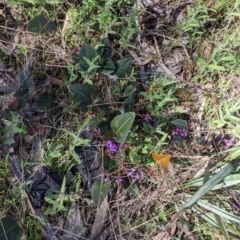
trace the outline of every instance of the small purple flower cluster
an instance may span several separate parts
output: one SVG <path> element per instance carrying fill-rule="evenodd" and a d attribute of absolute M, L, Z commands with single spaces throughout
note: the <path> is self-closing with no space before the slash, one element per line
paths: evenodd
<path fill-rule="evenodd" d="M 186 138 L 188 135 L 188 133 L 184 130 L 180 128 L 176 127 L 173 131 L 172 129 L 172 133 L 171 136 L 179 136 L 183 138 Z"/>
<path fill-rule="evenodd" d="M 215 142 L 220 143 L 218 142 L 222 142 L 224 144 L 225 148 L 229 148 L 233 146 L 234 142 L 234 140 L 228 136 L 227 136 L 224 134 L 216 136 L 215 137 Z"/>
<path fill-rule="evenodd" d="M 232 206 L 234 210 L 239 211 L 240 211 L 240 206 L 234 203 L 233 202 Z"/>
<path fill-rule="evenodd" d="M 144 120 L 148 123 L 153 127 L 157 126 L 156 125 L 156 119 L 152 116 L 148 116 L 147 114 L 144 118 Z"/>
<path fill-rule="evenodd" d="M 111 153 L 116 153 L 117 152 L 119 148 L 118 144 L 110 140 L 109 139 L 106 143 L 106 147 L 110 150 Z"/>
<path fill-rule="evenodd" d="M 233 139 L 229 138 L 231 139 L 227 138 L 224 134 L 222 136 L 221 134 L 221 139 L 225 145 L 226 148 L 229 148 L 233 146 Z"/>
<path fill-rule="evenodd" d="M 132 178 L 136 180 L 140 180 L 141 176 L 141 175 L 140 171 L 137 170 L 133 168 L 131 168 L 131 169 L 126 171 L 127 175 L 127 176 L 131 176 Z"/>
<path fill-rule="evenodd" d="M 132 178 L 133 179 L 137 181 L 141 179 L 142 175 L 142 171 L 140 169 L 140 171 L 133 168 L 130 169 L 125 172 L 127 176 Z M 122 178 L 118 178 L 114 181 L 118 184 L 120 184 L 124 181 L 123 180 Z"/>

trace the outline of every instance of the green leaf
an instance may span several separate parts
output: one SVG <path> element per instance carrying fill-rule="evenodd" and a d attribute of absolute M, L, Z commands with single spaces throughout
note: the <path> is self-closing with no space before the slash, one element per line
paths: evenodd
<path fill-rule="evenodd" d="M 72 53 L 71 56 L 72 58 L 76 65 L 77 64 L 78 64 L 80 60 L 79 55 L 79 53 Z"/>
<path fill-rule="evenodd" d="M 232 186 L 236 186 L 240 184 L 240 173 L 233 173 L 224 178 L 222 182 L 216 185 L 212 188 L 212 191 L 225 188 Z M 203 178 L 201 177 L 202 178 L 195 179 L 182 185 L 182 188 L 197 187 L 199 187 L 203 185 Z"/>
<path fill-rule="evenodd" d="M 233 160 L 235 161 L 230 162 L 227 164 L 217 173 L 204 184 L 191 198 L 185 205 L 184 208 L 187 208 L 192 206 L 193 205 L 207 193 L 212 190 L 213 187 L 219 183 L 232 172 L 237 168 L 239 164 L 237 160 Z"/>
<path fill-rule="evenodd" d="M 212 214 L 210 213 L 206 213 L 206 210 L 202 210 L 202 209 L 196 206 L 192 207 L 192 210 L 196 213 L 197 213 L 199 217 L 200 217 L 210 224 L 215 227 L 219 227 L 219 226 L 215 219 L 214 219 Z M 233 229 L 230 229 L 228 226 L 228 230 L 227 228 L 229 234 L 234 237 L 233 239 L 237 239 L 239 238 L 237 236 L 239 236 Z M 236 234 L 238 235 L 236 236 L 237 235 Z"/>
<path fill-rule="evenodd" d="M 140 194 L 140 192 L 137 184 L 136 183 L 132 184 L 128 177 L 127 177 L 123 179 L 123 186 L 125 190 L 126 188 L 127 192 L 130 192 L 128 193 L 132 194 L 138 197 Z"/>
<path fill-rule="evenodd" d="M 217 214 L 219 216 L 229 220 L 238 224 L 240 224 L 240 217 L 233 214 L 229 212 L 224 210 L 224 209 L 217 207 L 214 203 L 214 205 L 208 202 L 203 200 L 200 200 L 196 203 L 203 208 L 207 209 L 206 210 L 210 211 L 215 214 Z"/>
<path fill-rule="evenodd" d="M 100 56 L 104 59 L 109 58 L 111 58 L 111 48 L 109 40 L 107 38 L 103 38 L 101 41 L 101 44 L 103 44 L 99 47 L 98 47 L 97 51 Z"/>
<path fill-rule="evenodd" d="M 129 85 L 124 89 L 123 96 L 124 97 L 132 96 L 132 94 L 136 91 L 136 87 L 133 85 Z"/>
<path fill-rule="evenodd" d="M 221 71 L 225 71 L 225 68 L 224 67 L 212 64 L 209 64 L 208 67 L 210 69 Z"/>
<path fill-rule="evenodd" d="M 92 101 L 92 87 L 88 85 L 78 84 L 72 84 L 74 85 L 70 85 L 69 88 L 70 92 L 72 93 L 74 98 L 74 102 L 75 106 L 85 107 L 91 103 Z"/>
<path fill-rule="evenodd" d="M 127 58 L 117 61 L 117 69 L 116 74 L 119 78 L 124 77 L 124 76 L 128 70 L 130 66 L 132 63 L 132 59 L 130 58 Z"/>
<path fill-rule="evenodd" d="M 98 63 L 100 66 L 98 69 L 98 72 L 101 72 L 108 75 L 112 74 L 115 70 L 116 67 L 115 66 L 114 62 L 111 60 L 110 59 L 106 60 L 101 59 Z"/>
<path fill-rule="evenodd" d="M 32 85 L 33 86 L 34 83 L 32 78 L 29 78 L 26 76 L 24 71 L 20 71 L 19 76 L 19 77 L 21 88 L 25 89 L 29 89 Z"/>
<path fill-rule="evenodd" d="M 93 183 L 91 190 L 91 196 L 94 203 L 99 207 L 104 200 L 105 198 L 108 194 L 111 184 L 109 182 L 105 182 L 98 180 Z"/>
<path fill-rule="evenodd" d="M 84 58 L 88 59 L 91 63 L 98 55 L 97 51 L 88 44 L 83 44 L 79 53 L 79 64 L 82 69 L 82 70 L 87 71 L 89 67 L 89 65 Z"/>
<path fill-rule="evenodd" d="M 51 106 L 52 102 L 52 100 L 51 95 L 47 94 L 45 94 L 41 96 L 40 99 L 39 99 L 36 101 L 41 108 L 49 108 Z"/>
<path fill-rule="evenodd" d="M 222 217 L 221 218 L 218 214 L 214 214 L 215 218 L 222 233 L 225 239 L 225 240 L 229 240 L 230 239 L 227 231 L 227 228 L 224 221 Z"/>
<path fill-rule="evenodd" d="M 29 21 L 27 28 L 28 31 L 36 33 L 44 33 L 48 31 L 49 30 L 56 32 L 57 31 L 57 27 L 56 26 L 52 21 L 48 21 L 44 16 L 40 15 L 35 17 Z"/>
<path fill-rule="evenodd" d="M 0 239 L 3 240 L 20 240 L 22 236 L 23 232 L 23 231 L 18 225 L 16 219 L 9 215 L 7 215 L 7 216 L 1 219 L 0 230 Z"/>
<path fill-rule="evenodd" d="M 90 127 L 92 127 L 98 124 L 102 121 L 103 118 L 105 113 L 103 112 L 105 111 L 100 111 L 98 115 L 96 116 L 98 117 L 92 118 L 90 119 L 88 125 Z"/>
<path fill-rule="evenodd" d="M 102 155 L 98 157 L 100 158 L 98 159 L 101 166 L 103 166 L 104 170 L 111 173 L 117 171 L 119 166 L 119 163 L 116 161 L 110 158 L 110 157 L 106 155 Z"/>
<path fill-rule="evenodd" d="M 140 196 L 140 192 L 137 184 L 135 182 L 133 185 L 128 187 L 127 189 L 127 193 L 128 192 L 131 194 L 136 195 L 134 196 L 138 197 Z"/>
<path fill-rule="evenodd" d="M 129 112 L 117 116 L 112 120 L 110 125 L 112 130 L 115 132 L 116 136 L 116 141 L 119 143 L 124 143 L 129 133 L 135 118 L 135 113 L 133 112 Z"/>
<path fill-rule="evenodd" d="M 125 99 L 124 111 L 127 112 L 131 111 L 133 108 L 135 104 L 135 98 L 133 94 L 131 96 L 130 94 L 126 100 Z"/>
<path fill-rule="evenodd" d="M 177 120 L 173 120 L 171 123 L 177 127 L 178 127 L 188 130 L 188 125 L 186 120 L 178 119 Z"/>

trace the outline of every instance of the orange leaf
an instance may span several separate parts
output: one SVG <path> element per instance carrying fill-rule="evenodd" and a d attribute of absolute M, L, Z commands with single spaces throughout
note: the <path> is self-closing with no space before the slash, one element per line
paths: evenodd
<path fill-rule="evenodd" d="M 154 160 L 155 160 L 157 164 L 166 169 L 169 167 L 169 163 L 171 158 L 171 155 L 167 154 L 169 155 L 165 155 L 156 153 L 152 153 L 152 156 Z"/>

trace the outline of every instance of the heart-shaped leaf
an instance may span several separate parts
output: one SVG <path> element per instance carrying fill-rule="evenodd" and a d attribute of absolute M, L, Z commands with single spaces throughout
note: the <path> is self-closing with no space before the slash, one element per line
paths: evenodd
<path fill-rule="evenodd" d="M 83 44 L 79 53 L 79 64 L 82 69 L 82 70 L 87 71 L 90 66 L 89 65 L 84 58 L 88 59 L 90 62 L 94 60 L 98 55 L 97 51 L 88 44 Z M 74 57 L 76 58 L 76 54 Z"/>
<path fill-rule="evenodd" d="M 51 95 L 47 94 L 45 94 L 41 96 L 40 99 L 39 99 L 36 101 L 41 108 L 48 108 L 50 107 L 52 103 L 52 99 Z"/>
<path fill-rule="evenodd" d="M 174 120 L 171 122 L 171 123 L 177 127 L 178 127 L 188 130 L 188 125 L 186 120 L 178 119 Z"/>
<path fill-rule="evenodd" d="M 104 59 L 111 58 L 111 49 L 109 40 L 107 38 L 103 38 L 101 41 L 102 46 L 101 44 L 100 48 L 99 46 L 97 50 L 98 53 L 101 57 L 102 58 Z"/>
<path fill-rule="evenodd" d="M 114 72 L 116 67 L 115 66 L 114 62 L 111 60 L 110 59 L 106 60 L 101 59 L 98 63 L 100 66 L 98 70 L 98 72 L 101 72 L 105 74 L 109 74 L 108 75 L 113 73 Z"/>
<path fill-rule="evenodd" d="M 77 53 L 72 53 L 71 56 L 74 62 L 77 64 L 79 63 L 79 54 Z"/>
<path fill-rule="evenodd" d="M 16 219 L 9 215 L 7 215 L 7 216 L 1 219 L 0 230 L 0 239 L 3 240 L 20 240 L 22 236 L 23 232 L 23 231 L 18 225 Z"/>
<path fill-rule="evenodd" d="M 69 88 L 70 92 L 72 93 L 74 98 L 74 102 L 75 106 L 85 107 L 91 103 L 92 101 L 92 87 L 88 85 L 78 84 L 72 84 L 74 85 L 70 85 Z"/>
<path fill-rule="evenodd" d="M 34 83 L 33 79 L 26 76 L 24 71 L 20 71 L 19 73 L 19 77 L 21 88 L 25 89 L 29 89 L 32 85 L 33 86 Z"/>
<path fill-rule="evenodd" d="M 117 69 L 116 74 L 119 78 L 124 77 L 124 76 L 128 70 L 130 66 L 132 63 L 132 59 L 130 58 L 127 58 L 117 61 Z"/>
<path fill-rule="evenodd" d="M 116 141 L 119 143 L 124 143 L 129 133 L 135 118 L 135 113 L 133 112 L 129 112 L 117 116 L 112 120 L 110 125 L 112 130 L 115 132 L 116 136 Z"/>
<path fill-rule="evenodd" d="M 108 193 L 111 185 L 109 182 L 105 182 L 98 180 L 93 183 L 91 190 L 91 196 L 94 203 L 99 207 L 104 200 Z"/>
<path fill-rule="evenodd" d="M 55 32 L 57 31 L 57 27 L 56 26 L 52 21 L 48 21 L 44 16 L 40 15 L 35 17 L 29 21 L 27 28 L 28 31 L 36 33 L 44 33 L 48 31 L 46 30 L 50 30 Z"/>
<path fill-rule="evenodd" d="M 99 162 L 102 167 L 103 165 L 104 170 L 111 173 L 112 172 L 114 172 L 118 170 L 119 164 L 118 162 L 112 159 L 108 156 L 106 155 L 102 155 L 104 156 L 99 156 Z"/>

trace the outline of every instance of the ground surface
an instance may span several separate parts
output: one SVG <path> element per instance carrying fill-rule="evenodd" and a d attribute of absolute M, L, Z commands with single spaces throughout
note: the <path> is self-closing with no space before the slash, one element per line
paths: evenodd
<path fill-rule="evenodd" d="M 0 159 L 0 204 L 1 212 L 0 239 L 133 239 L 239 239 L 240 205 L 239 181 L 240 101 L 239 95 L 240 85 L 240 31 L 239 27 L 240 1 L 153 1 L 147 0 L 129 1 L 125 0 L 91 1 L 14 0 L 0 2 Z"/>

